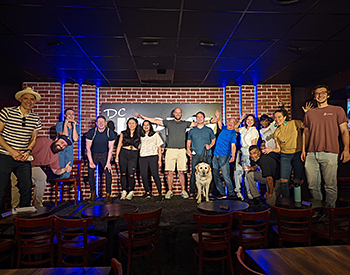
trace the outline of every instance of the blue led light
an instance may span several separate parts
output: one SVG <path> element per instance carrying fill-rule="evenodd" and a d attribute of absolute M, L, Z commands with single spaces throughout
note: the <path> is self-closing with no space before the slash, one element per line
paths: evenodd
<path fill-rule="evenodd" d="M 96 117 L 99 116 L 100 112 L 99 99 L 99 87 L 96 87 Z M 98 172 L 100 163 L 99 165 L 99 162 L 97 166 L 96 164 L 95 174 L 96 190 L 97 190 L 96 193 L 98 193 L 99 187 L 99 174 Z"/>
<path fill-rule="evenodd" d="M 243 116 L 242 115 L 242 87 L 243 86 L 239 85 L 239 117 Z"/>
<path fill-rule="evenodd" d="M 258 86 L 254 85 L 254 107 L 255 117 L 258 118 L 258 108 L 257 93 L 257 87 Z M 257 126 L 258 128 L 258 125 Z"/>
<path fill-rule="evenodd" d="M 226 126 L 226 86 L 223 86 L 223 100 L 222 115 L 222 120 L 224 125 Z"/>
<path fill-rule="evenodd" d="M 64 95 L 65 97 L 64 87 L 64 83 L 61 83 L 61 109 L 60 120 L 61 122 L 64 121 L 64 114 L 65 104 L 65 100 Z"/>
<path fill-rule="evenodd" d="M 82 118 L 81 120 L 82 108 L 82 89 L 81 85 L 79 85 L 78 96 L 78 132 L 79 137 L 78 138 L 78 159 L 81 160 L 81 124 Z M 78 200 L 82 199 L 81 198 L 81 189 L 80 192 L 76 192 L 78 193 Z"/>

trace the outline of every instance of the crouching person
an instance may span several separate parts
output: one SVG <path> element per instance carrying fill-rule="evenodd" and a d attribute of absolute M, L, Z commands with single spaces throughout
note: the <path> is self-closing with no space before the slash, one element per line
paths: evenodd
<path fill-rule="evenodd" d="M 251 162 L 251 166 L 248 167 L 248 171 L 251 171 L 251 173 L 246 173 L 246 180 L 249 185 L 252 195 L 255 201 L 258 199 L 259 201 L 260 194 L 256 184 L 257 181 L 261 184 L 266 184 L 267 190 L 264 195 L 267 205 L 274 206 L 276 201 L 280 194 L 280 165 L 278 161 L 269 155 L 262 154 L 258 146 L 257 145 L 253 145 L 249 147 L 249 151 Z"/>

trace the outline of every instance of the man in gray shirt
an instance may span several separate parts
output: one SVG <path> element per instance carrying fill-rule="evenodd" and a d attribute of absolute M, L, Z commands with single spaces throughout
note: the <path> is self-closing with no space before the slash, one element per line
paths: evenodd
<path fill-rule="evenodd" d="M 168 171 L 167 177 L 168 185 L 168 191 L 166 194 L 165 199 L 170 199 L 173 195 L 173 184 L 175 167 L 177 166 L 177 170 L 179 174 L 179 179 L 181 186 L 182 190 L 181 194 L 182 198 L 189 198 L 188 194 L 185 189 L 185 180 L 184 171 L 186 171 L 186 164 L 187 160 L 186 153 L 186 129 L 194 127 L 198 124 L 195 122 L 189 122 L 181 120 L 182 116 L 182 111 L 180 107 L 176 107 L 173 112 L 174 120 L 161 120 L 154 118 L 147 117 L 138 113 L 135 113 L 135 116 L 143 119 L 148 120 L 152 123 L 162 126 L 166 127 L 168 129 L 167 142 L 167 150 L 165 158 L 165 171 Z"/>

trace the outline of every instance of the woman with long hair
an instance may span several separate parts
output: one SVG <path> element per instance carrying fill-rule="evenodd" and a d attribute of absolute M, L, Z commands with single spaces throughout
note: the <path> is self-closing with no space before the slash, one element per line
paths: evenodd
<path fill-rule="evenodd" d="M 158 192 L 158 201 L 162 201 L 162 194 L 161 183 L 158 170 L 162 163 L 161 160 L 162 151 L 161 147 L 164 143 L 159 134 L 155 132 L 150 121 L 149 120 L 145 120 L 142 125 L 141 140 L 139 163 L 142 180 L 145 191 L 144 198 L 149 198 L 151 197 L 149 189 L 148 178 L 148 168 L 150 168 L 151 173 L 155 182 Z"/>
<path fill-rule="evenodd" d="M 259 138 L 259 134 L 256 128 L 257 124 L 257 120 L 254 115 L 250 114 L 246 115 L 244 113 L 238 122 L 235 127 L 235 130 L 241 134 L 241 147 L 236 160 L 236 171 L 234 172 L 235 182 L 235 191 L 238 198 L 242 200 L 244 199 L 242 195 L 241 190 L 242 177 L 244 173 L 243 167 L 250 167 L 249 148 L 252 145 L 256 145 Z M 245 184 L 245 188 L 246 194 L 249 199 L 254 199 L 250 192 L 249 184 Z M 238 127 L 244 120 L 244 127 Z"/>
<path fill-rule="evenodd" d="M 276 142 L 276 148 L 266 147 L 262 152 L 267 154 L 271 152 L 281 153 L 280 163 L 281 165 L 281 185 L 282 197 L 289 197 L 289 181 L 292 169 L 294 169 L 293 177 L 294 185 L 295 187 L 300 185 L 302 179 L 304 168 L 304 164 L 301 159 L 302 143 L 302 130 L 303 126 L 301 120 L 288 120 L 288 114 L 287 110 L 283 109 L 278 109 L 274 114 L 275 122 L 278 128 L 276 130 L 274 134 L 274 139 Z"/>
<path fill-rule="evenodd" d="M 134 195 L 135 180 L 134 176 L 137 164 L 140 142 L 141 144 L 141 135 L 140 126 L 138 125 L 138 121 L 134 118 L 129 118 L 127 121 L 127 129 L 121 132 L 119 139 L 118 145 L 116 151 L 116 163 L 119 163 L 120 168 L 121 178 L 122 191 L 121 200 L 131 200 Z M 130 190 L 129 193 L 127 191 L 127 180 L 128 178 Z"/>

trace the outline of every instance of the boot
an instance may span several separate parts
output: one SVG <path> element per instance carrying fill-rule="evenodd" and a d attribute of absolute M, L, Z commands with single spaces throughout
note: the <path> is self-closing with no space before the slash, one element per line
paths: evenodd
<path fill-rule="evenodd" d="M 94 191 L 92 191 L 90 199 L 89 198 L 88 202 L 94 202 L 96 198 L 96 192 Z"/>
<path fill-rule="evenodd" d="M 111 200 L 110 193 L 107 193 L 104 201 L 106 204 L 110 204 L 111 202 Z"/>

